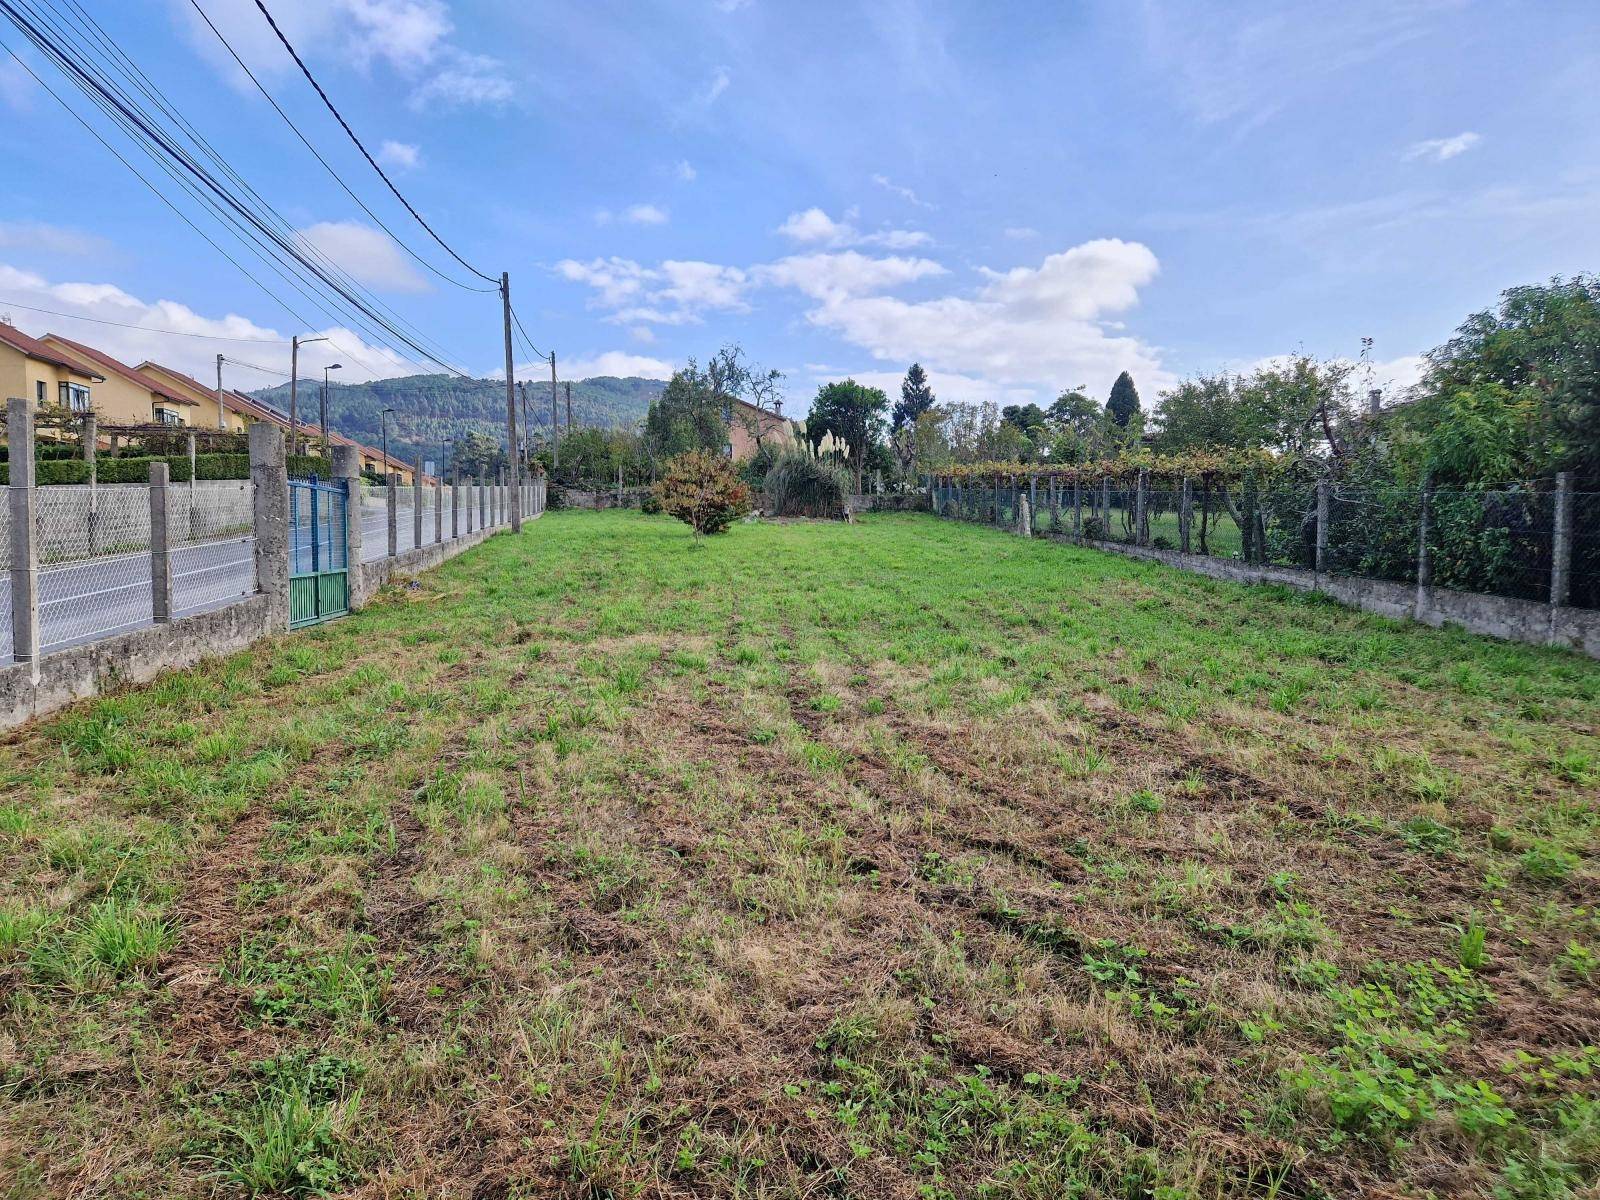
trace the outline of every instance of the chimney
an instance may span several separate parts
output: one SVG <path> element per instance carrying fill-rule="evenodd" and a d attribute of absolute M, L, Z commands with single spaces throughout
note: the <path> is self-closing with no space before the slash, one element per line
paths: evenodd
<path fill-rule="evenodd" d="M 1375 417 L 1379 415 L 1381 410 L 1382 389 L 1378 388 L 1373 388 L 1369 390 L 1368 398 L 1369 406 L 1369 415 Z"/>

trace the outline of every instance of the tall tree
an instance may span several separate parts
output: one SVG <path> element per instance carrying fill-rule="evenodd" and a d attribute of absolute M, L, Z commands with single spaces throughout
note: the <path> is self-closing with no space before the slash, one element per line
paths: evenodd
<path fill-rule="evenodd" d="M 1119 374 L 1112 387 L 1105 409 L 1117 426 L 1126 429 L 1141 408 L 1139 395 L 1130 374 L 1125 370 Z"/>
<path fill-rule="evenodd" d="M 807 424 L 807 435 L 815 444 L 826 433 L 831 433 L 847 445 L 857 495 L 861 493 L 863 468 L 868 449 L 883 436 L 889 401 L 882 389 L 866 387 L 851 379 L 830 383 L 820 388 L 813 402 Z"/>
<path fill-rule="evenodd" d="M 891 430 L 897 433 L 905 426 L 912 425 L 935 404 L 936 397 L 927 380 L 926 373 L 919 363 L 914 362 L 908 370 L 902 383 L 900 399 L 895 403 L 891 417 Z"/>

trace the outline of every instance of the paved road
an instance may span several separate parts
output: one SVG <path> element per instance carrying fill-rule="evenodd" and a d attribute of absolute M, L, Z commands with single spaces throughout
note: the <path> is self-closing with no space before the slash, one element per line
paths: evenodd
<path fill-rule="evenodd" d="M 40 647 L 46 652 L 151 624 L 149 554 L 141 552 L 46 567 L 39 573 Z M 175 616 L 215 607 L 254 590 L 253 537 L 242 536 L 177 548 L 173 553 Z M 11 656 L 11 597 L 9 573 L 0 573 L 0 658 L 8 662 Z"/>

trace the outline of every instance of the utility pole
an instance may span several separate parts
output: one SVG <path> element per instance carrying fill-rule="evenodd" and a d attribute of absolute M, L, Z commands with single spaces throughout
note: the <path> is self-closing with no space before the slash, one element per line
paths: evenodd
<path fill-rule="evenodd" d="M 325 337 L 302 338 L 296 335 L 291 340 L 291 385 L 289 419 L 289 446 L 288 453 L 292 456 L 299 453 L 297 395 L 298 363 L 298 348 L 303 343 L 324 342 L 329 340 Z"/>
<path fill-rule="evenodd" d="M 512 322 L 509 277 L 509 272 L 503 272 L 501 279 L 503 308 L 505 375 L 510 485 L 509 506 L 510 525 L 513 532 L 520 532 L 522 524 L 520 496 L 520 466 L 516 451 L 517 444 L 516 401 L 513 361 Z"/>
<path fill-rule="evenodd" d="M 527 387 L 526 383 L 518 383 L 518 389 L 522 413 L 522 430 L 523 442 L 520 450 L 525 464 L 530 466 L 531 430 L 528 414 Z"/>
<path fill-rule="evenodd" d="M 573 424 L 572 409 L 572 386 L 571 381 L 564 381 L 565 396 L 566 402 L 566 425 L 567 433 L 570 439 L 572 433 Z"/>
<path fill-rule="evenodd" d="M 560 445 L 559 411 L 558 412 L 556 357 L 555 353 L 552 349 L 550 355 L 552 402 L 553 470 L 559 469 L 560 463 L 559 451 Z"/>
<path fill-rule="evenodd" d="M 222 370 L 224 357 L 220 352 L 216 357 L 216 399 L 218 407 L 218 427 L 221 431 L 226 429 L 225 411 L 223 401 L 223 387 Z"/>

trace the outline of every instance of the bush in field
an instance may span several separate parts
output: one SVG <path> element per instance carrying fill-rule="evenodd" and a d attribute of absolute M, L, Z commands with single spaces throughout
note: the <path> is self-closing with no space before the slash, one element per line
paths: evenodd
<path fill-rule="evenodd" d="M 684 453 L 669 462 L 661 480 L 655 485 L 655 493 L 664 511 L 691 526 L 697 536 L 722 532 L 751 510 L 751 494 L 748 486 L 739 479 L 731 463 L 721 456 L 703 450 Z"/>
<path fill-rule="evenodd" d="M 1109 529 L 1107 521 L 1103 518 L 1098 516 L 1088 516 L 1083 523 L 1083 537 L 1088 540 L 1104 541 L 1109 539 Z"/>
<path fill-rule="evenodd" d="M 777 456 L 766 473 L 764 483 L 768 511 L 773 515 L 843 519 L 850 491 L 850 477 L 844 468 L 834 463 L 816 458 L 803 451 L 791 451 Z"/>
<path fill-rule="evenodd" d="M 663 511 L 662 503 L 654 487 L 645 493 L 641 499 L 640 508 L 642 513 L 648 515 L 660 515 Z"/>

